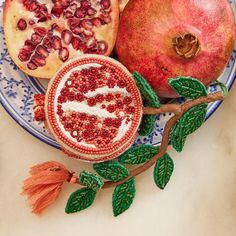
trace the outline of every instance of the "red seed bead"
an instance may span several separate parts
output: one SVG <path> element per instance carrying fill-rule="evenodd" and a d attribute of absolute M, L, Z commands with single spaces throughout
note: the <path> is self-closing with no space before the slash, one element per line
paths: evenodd
<path fill-rule="evenodd" d="M 128 96 L 127 96 L 123 99 L 123 103 L 127 105 L 128 105 L 132 102 L 132 98 Z"/>
<path fill-rule="evenodd" d="M 96 104 L 96 99 L 94 98 L 89 98 L 87 101 L 88 105 L 91 106 L 95 106 Z"/>

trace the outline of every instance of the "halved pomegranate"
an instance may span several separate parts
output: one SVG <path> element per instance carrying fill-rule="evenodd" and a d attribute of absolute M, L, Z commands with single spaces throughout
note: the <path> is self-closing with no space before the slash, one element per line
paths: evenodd
<path fill-rule="evenodd" d="M 119 14 L 119 7 L 118 0 L 50 0 L 46 1 L 30 0 L 6 0 L 4 11 L 4 31 L 9 52 L 14 62 L 27 74 L 40 78 L 51 78 L 62 64 L 69 59 L 86 53 L 93 54 L 109 55 L 114 46 L 117 33 Z"/>
<path fill-rule="evenodd" d="M 46 123 L 50 131 L 67 154 L 77 159 L 93 162 L 99 162 L 114 159 L 130 147 L 133 143 L 136 137 L 138 128 L 142 117 L 142 102 L 140 93 L 129 71 L 117 61 L 111 58 L 98 55 L 85 55 L 68 62 L 57 72 L 54 78 L 50 81 L 46 95 L 44 108 Z M 44 120 L 44 113 L 40 110 L 42 103 L 35 101 L 35 117 L 39 120 Z"/>

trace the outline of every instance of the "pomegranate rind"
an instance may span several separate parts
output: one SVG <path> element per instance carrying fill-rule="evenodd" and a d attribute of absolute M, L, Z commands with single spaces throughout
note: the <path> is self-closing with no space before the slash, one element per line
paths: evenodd
<path fill-rule="evenodd" d="M 17 23 L 22 17 L 28 19 L 35 19 L 33 12 L 26 11 L 24 7 L 20 1 L 14 0 L 6 0 L 4 5 L 3 18 L 3 24 L 6 42 L 10 56 L 17 66 L 25 73 L 31 76 L 38 78 L 51 79 L 59 68 L 63 65 L 63 61 L 59 60 L 58 51 L 50 52 L 49 56 L 46 59 L 46 65 L 39 67 L 35 70 L 31 70 L 27 67 L 27 63 L 21 61 L 18 57 L 19 51 L 23 47 L 24 43 L 34 32 L 33 28 L 37 26 L 38 27 L 44 27 L 48 30 L 54 22 L 61 26 L 60 32 L 69 27 L 65 24 L 65 19 L 59 18 L 55 18 L 51 21 L 41 22 L 36 25 L 32 25 L 28 24 L 27 28 L 22 31 L 17 28 Z M 106 56 L 110 55 L 114 47 L 117 34 L 119 19 L 119 7 L 118 0 L 111 0 L 111 21 L 109 24 L 103 25 L 98 28 L 94 28 L 94 32 L 95 36 L 98 41 L 103 40 L 108 44 L 108 49 L 104 55 Z M 70 44 L 69 50 L 70 54 L 69 59 L 79 56 L 83 55 L 83 52 L 74 50 Z"/>
<path fill-rule="evenodd" d="M 236 30 L 234 18 L 232 10 L 227 0 L 211 0 L 207 1 L 199 0 L 194 1 L 188 0 L 168 0 L 164 1 L 160 0 L 130 0 L 121 15 L 116 45 L 117 53 L 120 61 L 132 72 L 137 71 L 145 77 L 156 92 L 161 97 L 178 97 L 168 84 L 168 78 L 174 78 L 178 76 L 190 76 L 198 79 L 207 86 L 221 75 L 229 59 L 235 44 L 236 34 Z M 173 48 L 173 39 L 180 33 L 187 33 L 191 33 L 199 39 L 201 48 L 197 55 L 191 59 L 187 59 L 179 56 Z"/>
<path fill-rule="evenodd" d="M 115 60 L 111 58 L 103 56 L 97 55 L 85 55 L 72 60 L 71 60 L 64 65 L 56 74 L 49 84 L 47 92 L 45 98 L 45 112 L 46 120 L 48 127 L 50 131 L 58 142 L 68 155 L 80 160 L 96 163 L 97 162 L 114 159 L 129 148 L 133 143 L 136 137 L 139 126 L 141 121 L 142 115 L 142 101 L 140 93 L 133 79 L 131 74 L 122 64 Z M 64 76 L 68 76 L 68 72 L 73 71 L 82 66 L 92 64 L 90 63 L 95 63 L 101 65 L 105 65 L 110 66 L 113 68 L 117 68 L 120 74 L 118 75 L 125 78 L 128 85 L 131 88 L 129 93 L 133 100 L 133 107 L 135 107 L 134 115 L 132 117 L 132 121 L 128 129 L 118 141 L 114 141 L 114 143 L 110 144 L 105 147 L 97 147 L 85 146 L 70 138 L 65 133 L 66 131 L 61 129 L 61 124 L 58 120 L 56 112 L 57 101 L 58 93 L 63 87 L 61 87 L 61 81 L 63 80 Z"/>

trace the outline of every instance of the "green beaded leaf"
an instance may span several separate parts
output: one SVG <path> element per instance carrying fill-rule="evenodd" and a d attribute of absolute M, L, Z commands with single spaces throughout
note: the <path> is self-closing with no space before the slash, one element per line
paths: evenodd
<path fill-rule="evenodd" d="M 120 181 L 129 176 L 129 172 L 127 168 L 123 165 L 116 161 L 109 161 L 105 162 L 96 164 L 93 165 L 94 170 L 102 177 L 105 179 L 116 182 Z"/>
<path fill-rule="evenodd" d="M 164 189 L 165 187 L 169 181 L 174 169 L 174 165 L 173 161 L 168 154 L 165 154 L 163 157 L 158 160 L 157 161 L 154 170 L 153 174 L 155 183 L 160 189 Z"/>
<path fill-rule="evenodd" d="M 204 103 L 191 108 L 185 113 L 172 129 L 171 132 L 171 143 L 173 147 L 174 147 L 176 151 L 181 152 L 185 143 L 186 139 L 188 135 L 194 132 L 204 123 L 207 112 L 207 105 L 208 104 Z"/>
<path fill-rule="evenodd" d="M 159 149 L 159 147 L 155 147 L 151 145 L 138 145 L 140 146 L 130 148 L 118 158 L 120 163 L 127 164 L 135 165 L 145 163 L 158 153 Z"/>
<path fill-rule="evenodd" d="M 179 122 L 179 125 L 182 127 L 183 131 L 183 135 L 187 136 L 188 135 L 194 132 L 204 123 L 207 112 L 207 105 L 208 104 L 204 103 L 191 108 L 183 115 Z"/>
<path fill-rule="evenodd" d="M 132 75 L 141 94 L 144 104 L 150 106 L 158 108 L 161 105 L 159 99 L 157 95 L 146 80 L 145 81 L 144 77 L 137 72 L 134 72 Z"/>
<path fill-rule="evenodd" d="M 112 200 L 112 204 L 114 217 L 119 215 L 128 209 L 132 203 L 135 196 L 136 189 L 135 188 L 135 183 L 134 179 L 131 179 L 122 184 L 117 186 L 116 187 L 113 193 Z"/>
<path fill-rule="evenodd" d="M 140 136 L 147 136 L 152 133 L 155 127 L 156 120 L 156 116 L 154 115 L 143 115 L 141 123 L 139 127 L 139 131 L 138 132 Z"/>
<path fill-rule="evenodd" d="M 173 147 L 177 152 L 181 152 L 183 149 L 184 145 L 186 141 L 187 136 L 183 135 L 181 127 L 178 123 L 171 129 L 171 136 L 170 134 L 171 144 Z"/>
<path fill-rule="evenodd" d="M 100 177 L 95 174 L 91 173 L 87 171 L 82 171 L 80 174 L 79 178 L 79 182 L 83 185 L 84 185 L 89 188 L 95 191 L 98 191 L 96 190 L 101 189 L 104 183 Z"/>
<path fill-rule="evenodd" d="M 207 90 L 203 83 L 196 79 L 191 77 L 187 77 L 181 76 L 183 77 L 172 78 L 168 80 L 169 84 L 175 91 L 177 93 L 181 96 L 186 98 L 189 99 L 195 99 L 203 96 L 207 96 Z"/>
<path fill-rule="evenodd" d="M 161 105 L 158 97 L 154 90 L 153 90 L 149 84 L 138 72 L 134 72 L 133 75 L 133 77 L 140 92 L 142 97 L 143 103 L 145 106 L 149 106 L 159 108 L 160 106 Z M 153 132 L 155 125 L 156 120 L 156 116 L 154 115 L 143 115 L 143 116 L 139 129 L 139 135 L 142 136 L 147 136 Z"/>
<path fill-rule="evenodd" d="M 97 193 L 93 190 L 88 188 L 82 188 L 72 193 L 68 200 L 66 207 L 65 212 L 69 214 L 72 213 L 78 212 L 87 208 L 92 205 L 92 204 L 94 201 L 96 194 Z"/>
<path fill-rule="evenodd" d="M 227 96 L 229 91 L 228 90 L 228 89 L 225 84 L 217 80 L 211 85 L 221 86 L 220 87 L 223 93 L 224 97 L 226 97 Z"/>

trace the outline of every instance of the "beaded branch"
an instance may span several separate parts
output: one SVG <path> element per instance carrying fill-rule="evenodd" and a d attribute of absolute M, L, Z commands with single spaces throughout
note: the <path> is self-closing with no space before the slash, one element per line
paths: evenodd
<path fill-rule="evenodd" d="M 143 135 L 147 135 L 152 131 L 155 124 L 155 116 L 166 112 L 174 114 L 167 122 L 164 128 L 162 140 L 160 147 L 155 147 L 151 145 L 141 145 L 133 147 L 128 150 L 120 156 L 114 161 L 109 161 L 92 165 L 97 174 L 82 171 L 78 177 L 74 173 L 67 170 L 62 164 L 55 162 L 47 162 L 36 166 L 31 169 L 31 177 L 26 180 L 23 187 L 23 194 L 27 195 L 34 213 L 39 213 L 56 199 L 56 198 L 64 181 L 84 186 L 71 194 L 66 206 L 66 213 L 71 213 L 78 212 L 89 207 L 93 202 L 96 196 L 97 191 L 104 188 L 110 188 L 115 187 L 112 198 L 113 216 L 118 216 L 130 207 L 133 201 L 135 194 L 135 177 L 147 170 L 155 164 L 153 175 L 155 183 L 160 189 L 164 189 L 169 181 L 174 169 L 174 165 L 173 161 L 166 151 L 170 143 L 176 151 L 181 152 L 184 146 L 187 136 L 196 131 L 204 122 L 206 116 L 208 103 L 223 100 L 227 93 L 227 89 L 220 81 L 215 84 L 220 86 L 222 92 L 208 93 L 206 88 L 199 80 L 189 77 L 178 77 L 173 79 L 169 79 L 169 84 L 178 94 L 187 100 L 181 104 L 165 104 L 161 105 L 157 96 L 146 81 L 139 73 L 135 72 L 133 76 L 141 93 L 144 105 L 143 110 L 143 119 L 140 127 L 139 134 Z M 45 195 L 40 195 L 43 204 L 35 199 L 34 193 L 44 184 L 47 188 L 50 181 L 50 188 L 54 183 L 54 196 L 50 199 L 46 199 L 47 193 L 45 190 Z M 47 183 L 39 182 L 35 185 L 35 180 L 44 175 L 48 176 Z M 128 170 L 126 164 L 139 166 L 134 169 Z"/>

